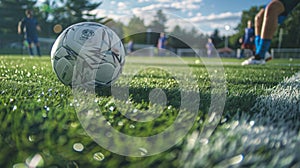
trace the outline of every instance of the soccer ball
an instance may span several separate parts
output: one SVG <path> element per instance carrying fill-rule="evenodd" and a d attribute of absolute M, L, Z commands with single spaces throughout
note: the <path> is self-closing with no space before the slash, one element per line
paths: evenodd
<path fill-rule="evenodd" d="M 83 22 L 72 25 L 64 30 L 58 37 L 54 43 L 51 52 L 51 61 L 53 69 L 59 79 L 63 84 L 71 86 L 109 86 L 116 81 L 120 74 L 125 61 L 125 52 L 124 47 L 119 37 L 108 27 L 98 23 L 90 22 Z"/>

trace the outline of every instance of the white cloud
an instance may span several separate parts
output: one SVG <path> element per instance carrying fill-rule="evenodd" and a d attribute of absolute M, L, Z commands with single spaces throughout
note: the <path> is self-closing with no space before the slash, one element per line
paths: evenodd
<path fill-rule="evenodd" d="M 119 10 L 122 10 L 127 8 L 127 5 L 123 2 L 118 2 L 118 4 L 117 5 Z"/>
<path fill-rule="evenodd" d="M 152 4 L 144 7 L 138 8 L 142 11 L 156 11 L 160 9 L 175 10 L 175 11 L 178 10 L 177 8 L 172 6 L 169 4 L 163 4 L 160 3 L 156 4 Z"/>
<path fill-rule="evenodd" d="M 156 2 L 162 3 L 171 2 L 173 1 L 171 0 L 156 0 Z"/>
<path fill-rule="evenodd" d="M 199 9 L 200 6 L 195 4 L 191 1 L 181 1 L 179 2 L 173 2 L 171 5 L 171 7 L 173 7 L 177 9 L 188 10 Z"/>
<path fill-rule="evenodd" d="M 138 3 L 150 2 L 150 0 L 138 0 Z"/>
<path fill-rule="evenodd" d="M 232 29 L 228 31 L 225 31 L 224 26 L 229 24 L 232 28 L 236 27 L 241 18 L 242 12 L 226 12 L 217 14 L 213 13 L 204 16 L 201 12 L 196 13 L 195 11 L 200 11 L 201 7 L 203 7 L 203 0 L 187 0 L 183 1 L 171 0 L 159 0 L 151 1 L 151 3 L 144 3 L 144 6 L 140 7 L 130 4 L 129 1 L 113 1 L 109 1 L 108 4 L 114 3 L 115 9 L 117 6 L 118 10 L 110 10 L 109 11 L 110 7 L 103 9 L 98 9 L 94 11 L 97 15 L 102 17 L 105 16 L 112 18 L 116 21 L 120 21 L 127 25 L 132 16 L 135 15 L 140 18 L 144 20 L 145 25 L 149 25 L 153 20 L 156 14 L 157 10 L 162 9 L 168 20 L 165 25 L 169 28 L 167 31 L 171 31 L 174 27 L 174 26 L 178 25 L 188 31 L 193 27 L 197 29 L 199 33 L 207 34 L 211 34 L 214 29 L 219 29 L 221 35 L 226 34 L 233 34 L 235 30 Z M 138 0 L 138 2 L 145 2 L 150 0 Z"/>
<path fill-rule="evenodd" d="M 177 11 L 179 10 L 184 11 L 188 11 L 198 9 L 200 8 L 200 6 L 199 4 L 195 4 L 195 1 L 197 2 L 201 2 L 201 0 L 195 0 L 182 1 L 174 2 L 170 0 L 157 0 L 158 2 L 159 3 L 154 3 L 147 6 L 141 7 L 140 8 L 141 11 L 149 11 L 154 10 L 156 11 L 160 9 L 164 9 L 168 11 Z M 141 1 L 145 1 L 143 0 L 138 0 Z"/>
<path fill-rule="evenodd" d="M 192 23 L 193 22 L 195 22 L 212 21 L 210 22 L 219 21 L 232 20 L 236 20 L 240 19 L 240 18 L 242 14 L 242 12 L 233 13 L 231 12 L 224 12 L 226 13 L 214 14 L 214 13 L 207 16 L 204 16 L 200 13 L 198 13 L 195 17 L 191 18 Z"/>
<path fill-rule="evenodd" d="M 193 16 L 193 12 L 188 12 L 188 16 L 191 17 Z"/>

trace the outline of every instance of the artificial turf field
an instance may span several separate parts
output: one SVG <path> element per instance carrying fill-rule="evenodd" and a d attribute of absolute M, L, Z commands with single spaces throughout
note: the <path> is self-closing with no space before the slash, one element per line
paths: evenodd
<path fill-rule="evenodd" d="M 76 109 L 77 103 L 71 88 L 63 85 L 53 72 L 49 56 L 35 57 L 1 55 L 0 61 L 0 167 L 25 167 L 29 165 L 37 167 L 252 167 L 300 167 L 299 145 L 300 141 L 299 127 L 300 123 L 300 74 L 300 59 L 275 59 L 264 65 L 240 66 L 243 60 L 224 58 L 220 60 L 214 58 L 197 61 L 199 58 L 191 57 L 176 58 L 172 57 L 127 57 L 123 73 L 114 85 L 118 87 L 127 86 L 129 91 L 129 98 L 119 106 L 109 93 L 97 94 L 95 101 L 109 124 L 119 131 L 132 136 L 151 136 L 162 132 L 173 124 L 182 105 L 180 91 L 191 91 L 199 94 L 200 102 L 197 108 L 198 113 L 191 128 L 181 140 L 165 152 L 145 157 L 147 150 L 141 148 L 140 157 L 127 157 L 113 153 L 97 144 L 86 132 L 79 121 Z M 151 108 L 155 113 L 159 113 L 159 117 L 154 120 L 145 122 L 135 122 L 125 117 L 119 112 L 124 109 L 131 111 L 146 111 Z M 155 94 L 152 102 L 149 97 L 154 89 L 164 92 L 166 96 L 159 100 L 166 100 L 166 104 L 155 107 Z M 225 104 L 221 108 L 222 112 L 215 119 L 211 119 L 213 106 L 223 100 Z M 213 121 L 218 123 L 211 131 L 210 135 L 203 136 L 203 130 Z M 211 101 L 215 93 L 225 91 L 222 98 Z M 121 140 L 116 140 L 115 144 L 122 144 Z M 214 90 L 214 86 L 220 89 Z M 180 80 L 184 80 L 183 85 Z"/>

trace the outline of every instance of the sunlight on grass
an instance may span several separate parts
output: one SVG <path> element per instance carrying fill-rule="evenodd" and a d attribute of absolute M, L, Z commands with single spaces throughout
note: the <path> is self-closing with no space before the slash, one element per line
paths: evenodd
<path fill-rule="evenodd" d="M 188 80 L 191 75 L 197 80 L 198 87 L 186 86 L 185 90 L 199 90 L 200 99 L 199 112 L 192 127 L 187 136 L 173 147 L 165 152 L 152 156 L 139 158 L 120 156 L 101 147 L 88 136 L 78 120 L 76 109 L 80 102 L 75 100 L 71 88 L 63 85 L 53 73 L 49 57 L 34 58 L 19 56 L 0 56 L 0 146 L 1 150 L 0 159 L 0 167 L 26 166 L 30 164 L 45 167 L 134 167 L 175 167 L 179 165 L 186 167 L 222 167 L 255 165 L 260 166 L 270 165 L 288 167 L 300 164 L 297 153 L 298 148 L 296 144 L 300 141 L 298 134 L 291 130 L 271 123 L 265 128 L 263 122 L 255 121 L 252 117 L 258 112 L 252 109 L 259 98 L 264 103 L 254 107 L 262 109 L 267 100 L 276 97 L 274 90 L 285 92 L 279 83 L 300 71 L 300 61 L 295 59 L 275 59 L 263 66 L 255 66 L 243 67 L 239 64 L 244 60 L 232 59 L 222 59 L 226 77 L 227 95 L 224 112 L 220 123 L 212 136 L 207 139 L 197 139 L 207 119 L 210 106 L 211 92 L 211 82 L 206 67 L 194 57 L 185 57 L 181 59 L 187 67 L 181 65 L 171 57 L 157 57 L 149 59 L 145 57 L 127 57 L 124 76 L 117 81 L 116 86 L 123 86 L 129 82 L 129 89 L 130 97 L 129 101 L 122 102 L 122 106 L 117 106 L 109 95 L 98 95 L 95 101 L 109 124 L 117 130 L 132 136 L 147 136 L 156 134 L 165 130 L 176 119 L 180 104 L 180 90 L 176 78 L 172 78 L 172 74 L 157 68 L 152 68 L 157 65 L 171 69 L 184 79 Z M 139 123 L 124 117 L 122 112 L 132 112 L 133 116 L 150 109 L 159 116 L 153 120 Z M 165 96 L 158 100 L 162 102 L 166 99 L 166 103 L 159 106 L 155 106 L 155 95 L 164 91 Z M 299 118 L 299 113 L 293 113 L 293 116 L 287 117 L 287 123 Z M 142 156 L 147 154 L 148 150 L 141 147 L 139 152 Z M 150 91 L 154 88 L 161 88 L 156 93 Z M 142 68 L 143 70 L 136 74 L 136 68 Z M 108 137 L 112 135 L 108 131 L 104 136 Z M 278 102 L 283 101 L 284 97 L 279 97 Z M 299 99 L 295 100 L 295 104 L 299 105 Z M 271 116 L 272 110 L 265 114 Z M 264 120 L 265 116 L 261 116 L 260 120 Z M 149 100 L 149 94 L 154 98 Z M 272 98 L 266 97 L 271 94 Z M 189 69 L 189 73 L 185 73 Z"/>

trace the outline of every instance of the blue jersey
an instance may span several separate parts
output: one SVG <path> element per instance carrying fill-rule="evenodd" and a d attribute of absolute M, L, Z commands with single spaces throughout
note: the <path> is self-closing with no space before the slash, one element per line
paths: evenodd
<path fill-rule="evenodd" d="M 165 44 L 167 39 L 164 35 L 163 37 L 160 37 L 158 41 L 158 48 L 160 48 L 164 49 L 166 47 Z"/>
<path fill-rule="evenodd" d="M 251 41 L 251 38 L 255 38 L 254 37 L 255 35 L 254 28 L 245 28 L 244 40 L 243 41 L 244 44 L 248 44 L 253 43 L 253 39 Z"/>
<path fill-rule="evenodd" d="M 25 32 L 27 37 L 37 37 L 38 33 L 37 32 L 37 28 L 36 28 L 38 24 L 37 20 L 34 18 L 27 18 L 27 17 L 23 19 L 22 22 L 22 31 L 25 27 Z"/>

